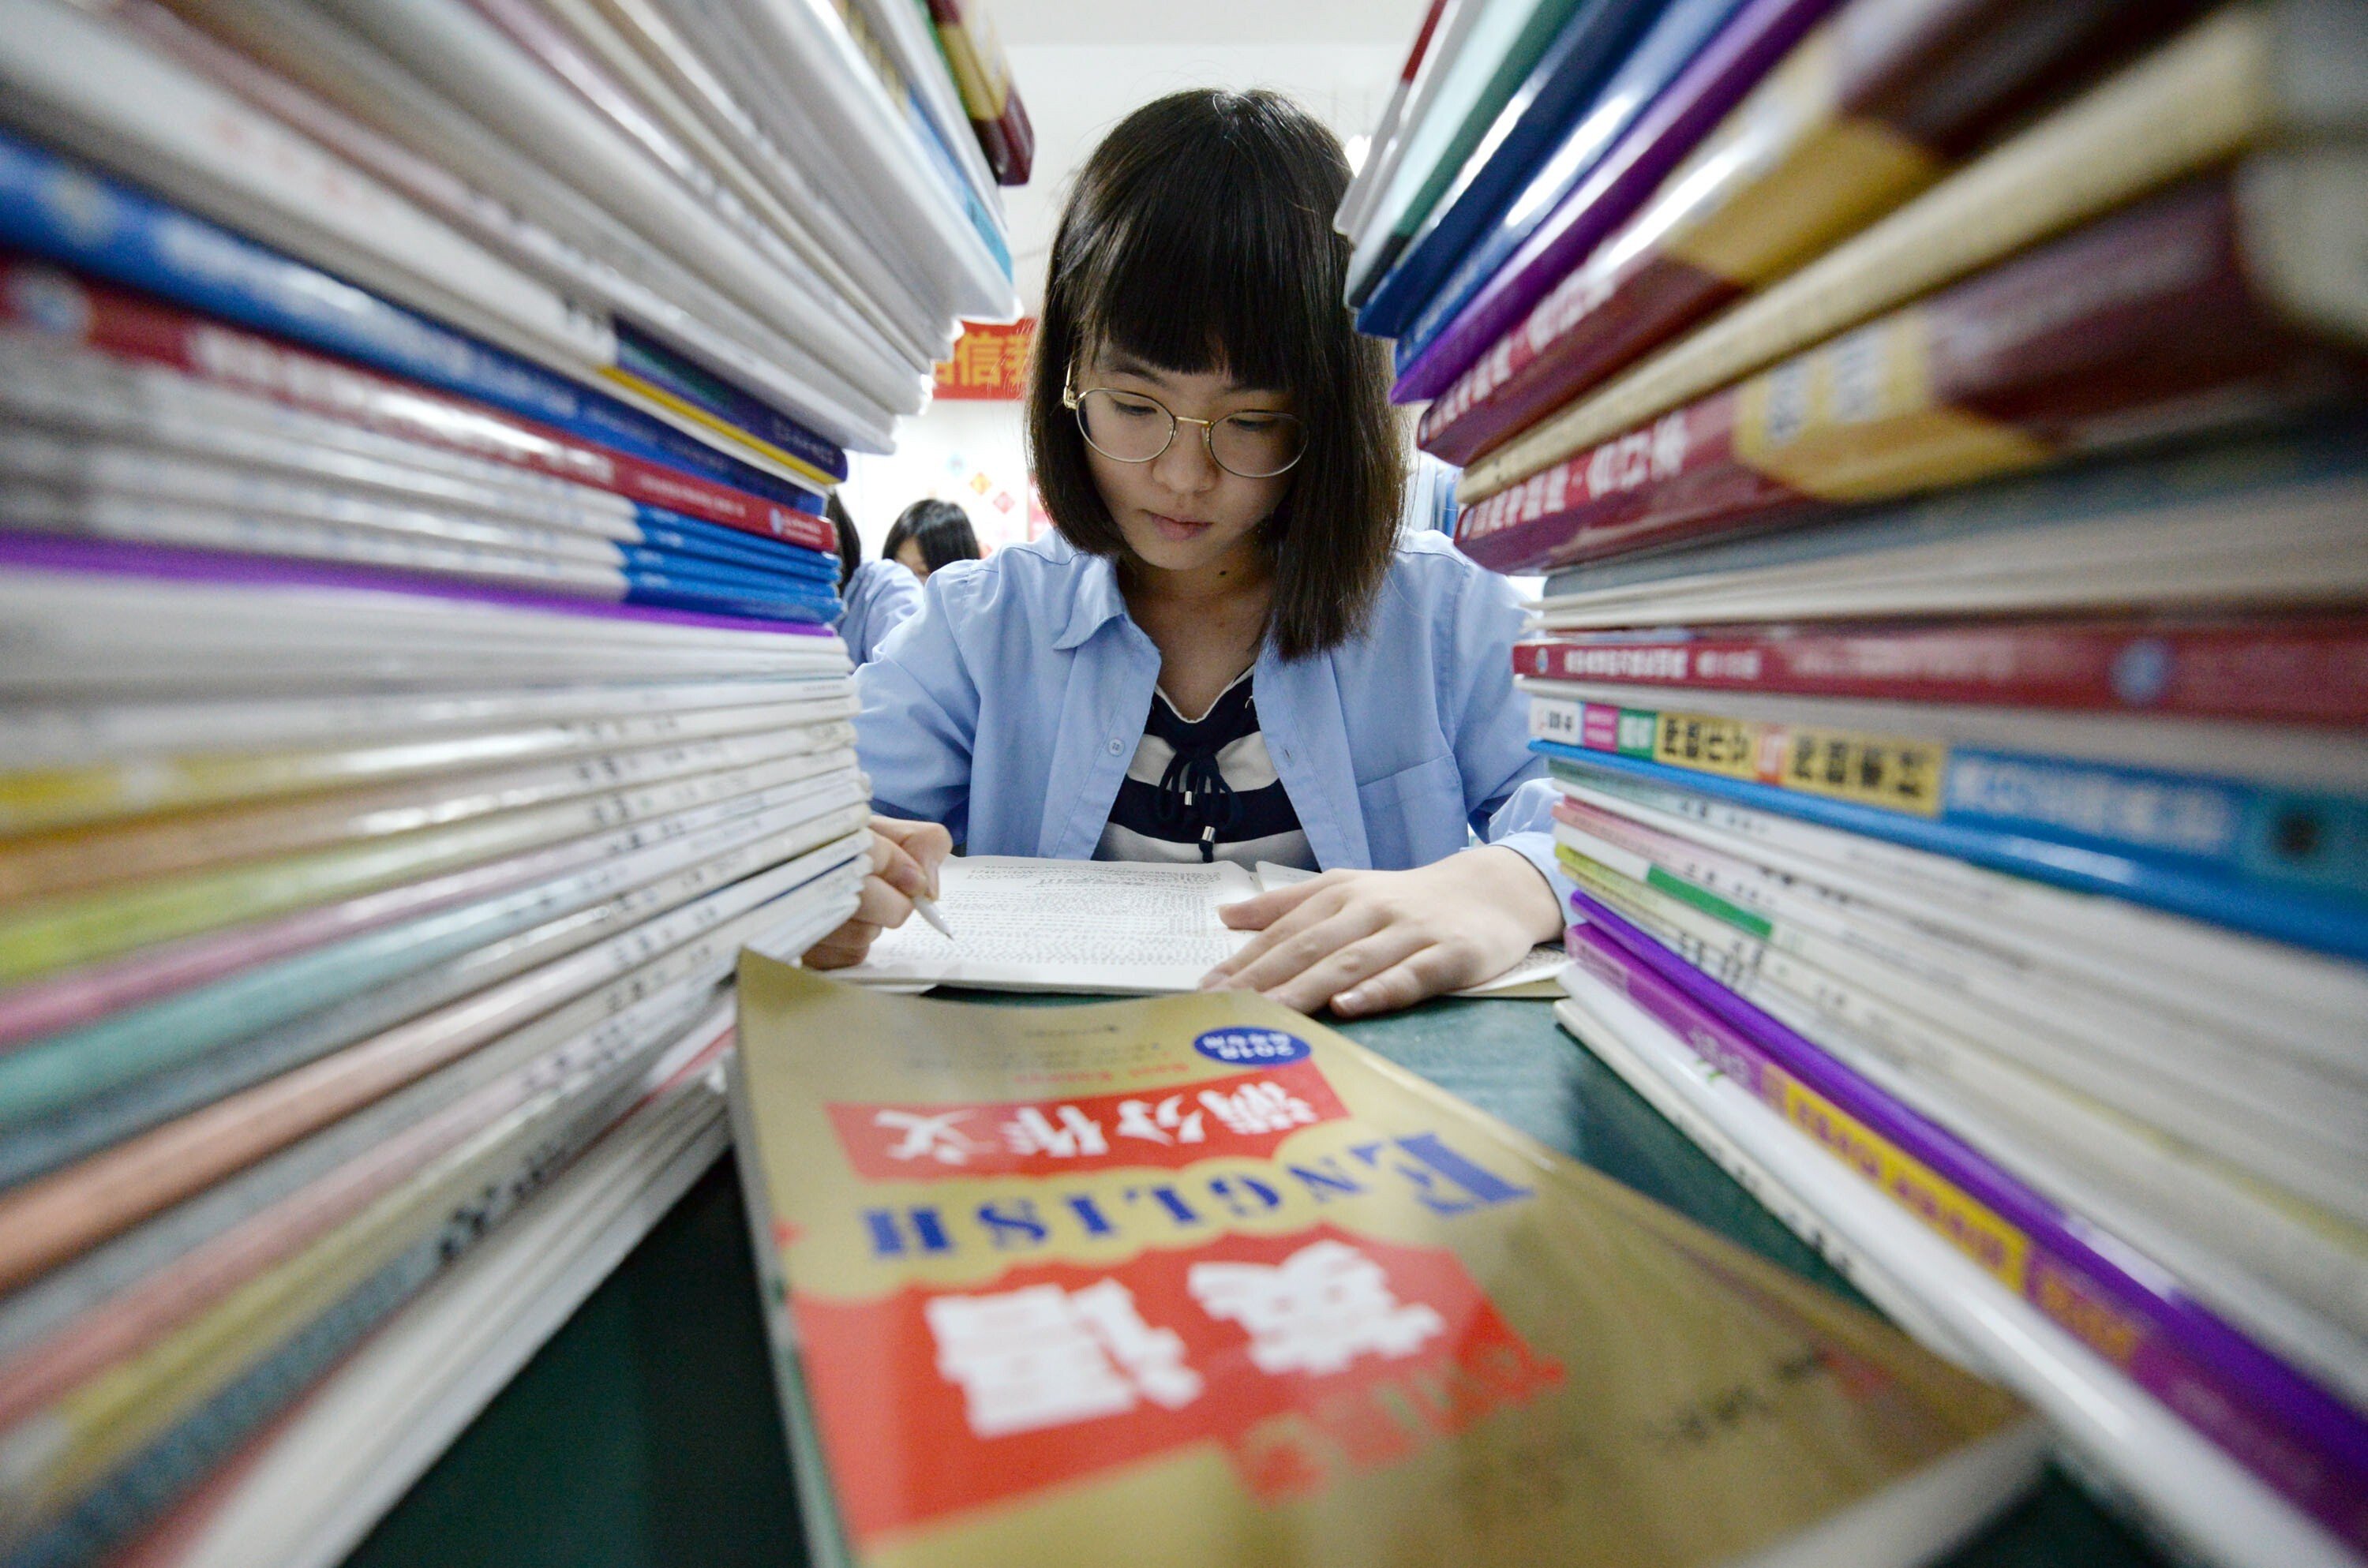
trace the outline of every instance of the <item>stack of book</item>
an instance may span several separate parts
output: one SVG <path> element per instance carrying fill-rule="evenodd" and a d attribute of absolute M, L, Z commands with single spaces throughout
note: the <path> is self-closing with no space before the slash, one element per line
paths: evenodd
<path fill-rule="evenodd" d="M 855 907 L 869 820 L 823 493 L 918 408 L 960 320 L 1017 312 L 987 131 L 1008 175 L 1027 125 L 976 6 L 786 6 L 562 0 L 0 1 L 0 1562 L 318 1563 L 341 1556 L 723 1143 L 718 1058 L 732 1043 L 731 970 L 743 945 L 793 955 Z"/>
<path fill-rule="evenodd" d="M 1975 0 L 1508 3 L 1440 6 L 1341 220 L 1361 264 L 1351 293 L 1367 330 L 1396 337 L 1400 400 L 1424 402 L 1420 445 L 1462 466 L 1456 537 L 1485 565 L 1550 575 L 1532 633 L 1513 657 L 1556 781 L 1561 861 L 1577 884 L 1565 1024 L 1904 1322 L 2047 1412 L 2072 1459 L 2187 1549 L 2225 1562 L 2359 1562 L 2368 1547 L 2368 9 L 2328 0 L 2202 6 Z"/>

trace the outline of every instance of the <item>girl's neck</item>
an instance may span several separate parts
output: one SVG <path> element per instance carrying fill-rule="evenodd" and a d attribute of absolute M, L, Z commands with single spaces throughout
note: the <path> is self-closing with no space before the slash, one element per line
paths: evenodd
<path fill-rule="evenodd" d="M 1271 593 L 1272 571 L 1265 551 L 1254 540 L 1244 540 L 1240 547 L 1213 562 L 1185 570 L 1161 569 L 1133 559 L 1122 560 L 1119 575 L 1122 595 L 1140 620 L 1144 613 L 1254 611 L 1262 619 Z"/>

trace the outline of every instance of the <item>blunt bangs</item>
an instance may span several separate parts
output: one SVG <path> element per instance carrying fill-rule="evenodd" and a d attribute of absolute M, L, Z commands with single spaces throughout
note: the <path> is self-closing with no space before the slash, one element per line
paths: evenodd
<path fill-rule="evenodd" d="M 1349 245 L 1331 226 L 1349 173 L 1336 138 L 1302 108 L 1276 93 L 1200 91 L 1174 94 L 1138 109 L 1110 132 L 1078 176 L 1053 244 L 1028 389 L 1026 420 L 1031 464 L 1053 524 L 1078 549 L 1122 559 L 1126 546 L 1092 482 L 1081 434 L 1060 397 L 1073 365 L 1100 349 L 1116 350 L 1172 373 L 1223 373 L 1239 385 L 1292 392 L 1310 439 L 1282 502 L 1261 530 L 1276 569 L 1271 636 L 1284 657 L 1300 657 L 1338 644 L 1360 627 L 1389 565 L 1404 471 L 1400 433 L 1387 403 L 1388 364 L 1383 345 L 1357 335 L 1342 297 Z"/>

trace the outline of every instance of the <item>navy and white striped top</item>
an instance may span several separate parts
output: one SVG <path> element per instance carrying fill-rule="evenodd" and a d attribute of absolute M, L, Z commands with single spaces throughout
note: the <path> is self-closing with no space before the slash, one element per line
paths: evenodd
<path fill-rule="evenodd" d="M 1144 733 L 1096 849 L 1097 860 L 1207 862 L 1221 858 L 1249 867 L 1261 860 L 1315 869 L 1315 856 L 1258 729 L 1250 672 L 1245 670 L 1197 721 L 1181 718 L 1164 691 L 1155 690 Z"/>

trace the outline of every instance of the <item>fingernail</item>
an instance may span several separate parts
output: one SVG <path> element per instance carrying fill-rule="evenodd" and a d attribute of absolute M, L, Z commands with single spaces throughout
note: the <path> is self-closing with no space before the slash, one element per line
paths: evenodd
<path fill-rule="evenodd" d="M 1352 1015 L 1362 1011 L 1368 1000 L 1367 994 L 1359 987 L 1343 993 L 1332 998 L 1331 1005 L 1334 1011 L 1346 1015 Z"/>

